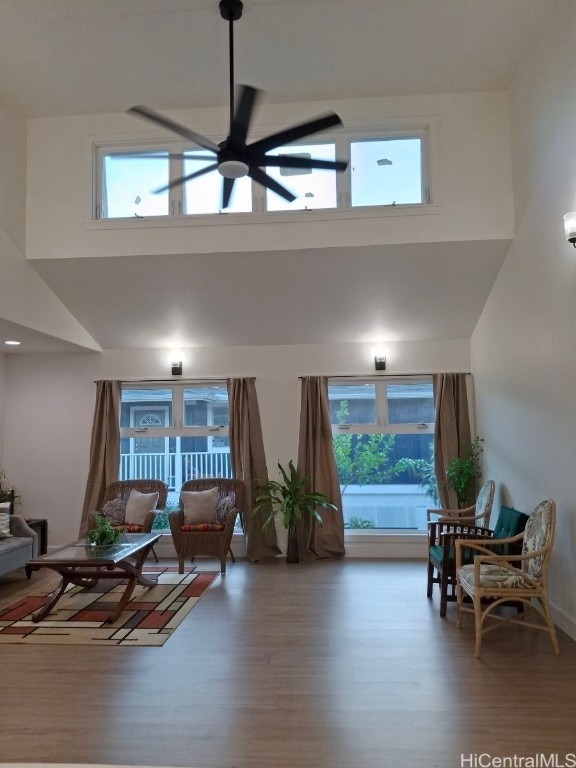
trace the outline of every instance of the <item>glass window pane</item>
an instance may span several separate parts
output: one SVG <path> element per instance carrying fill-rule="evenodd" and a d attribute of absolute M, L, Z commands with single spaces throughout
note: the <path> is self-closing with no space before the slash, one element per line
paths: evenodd
<path fill-rule="evenodd" d="M 105 154 L 102 161 L 102 187 L 101 218 L 160 216 L 169 215 L 169 198 L 168 191 L 154 195 L 154 190 L 164 186 L 168 183 L 169 166 L 168 153 L 157 153 L 134 152 Z"/>
<path fill-rule="evenodd" d="M 192 427 L 209 426 L 228 426 L 229 422 L 228 397 L 227 387 L 219 385 L 212 386 L 200 386 L 188 387 L 184 389 L 184 426 Z"/>
<path fill-rule="evenodd" d="M 425 423 L 435 423 L 435 410 L 432 383 L 421 382 L 410 384 L 389 384 L 387 388 L 388 420 L 390 424 Z"/>
<path fill-rule="evenodd" d="M 380 205 L 421 204 L 423 200 L 422 189 L 422 142 L 420 136 L 356 141 L 351 142 L 351 203 L 353 207 Z"/>
<path fill-rule="evenodd" d="M 415 434 L 406 435 L 378 434 L 371 435 L 347 433 L 333 435 L 333 445 L 342 494 L 344 522 L 346 529 L 401 529 L 426 530 L 426 509 L 438 506 L 437 488 L 434 474 L 433 449 L 433 435 Z"/>
<path fill-rule="evenodd" d="M 170 427 L 172 422 L 172 389 L 122 389 L 120 426 L 130 428 L 160 429 Z"/>
<path fill-rule="evenodd" d="M 174 457 L 169 438 L 144 436 L 135 438 L 123 438 L 121 446 L 120 468 L 119 479 L 158 479 L 170 484 L 173 472 Z"/>
<path fill-rule="evenodd" d="M 215 214 L 222 210 L 222 198 L 223 178 L 217 170 L 217 168 L 184 184 L 184 200 L 183 209 L 185 214 Z M 249 177 L 235 179 L 230 204 L 224 211 L 231 213 L 248 212 L 252 211 L 252 194 L 251 181 Z M 215 163 L 215 155 L 211 152 L 200 150 L 185 152 L 187 158 L 184 162 L 184 176 L 191 174 L 206 168 Z"/>
<path fill-rule="evenodd" d="M 289 202 L 270 190 L 266 190 L 266 206 L 268 211 L 305 210 L 336 208 L 337 199 L 336 190 L 336 172 L 332 170 L 285 168 L 277 168 L 269 166 L 264 169 L 266 173 L 296 196 L 295 201 Z M 331 143 L 318 143 L 320 144 L 292 145 L 277 148 L 268 155 L 273 156 L 280 156 L 285 155 L 335 161 L 335 145 Z"/>
<path fill-rule="evenodd" d="M 332 424 L 375 424 L 377 421 L 375 384 L 353 384 L 347 385 L 329 384 L 329 404 Z"/>

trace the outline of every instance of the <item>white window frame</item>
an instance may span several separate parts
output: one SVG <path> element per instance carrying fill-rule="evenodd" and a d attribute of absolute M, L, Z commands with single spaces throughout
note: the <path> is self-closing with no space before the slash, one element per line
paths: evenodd
<path fill-rule="evenodd" d="M 373 377 L 343 378 L 329 377 L 329 385 L 353 385 L 375 384 L 376 420 L 374 424 L 358 424 L 351 422 L 342 425 L 332 424 L 332 434 L 356 433 L 363 434 L 434 434 L 435 422 L 421 422 L 394 424 L 388 422 L 388 400 L 386 396 L 386 386 L 397 384 L 413 384 L 420 382 L 428 384 L 432 382 L 432 377 L 423 375 L 415 377 L 414 376 L 406 377 L 399 376 Z"/>
<path fill-rule="evenodd" d="M 216 425 L 184 426 L 184 390 L 189 389 L 195 386 L 206 388 L 217 386 L 226 389 L 226 380 L 212 380 L 177 382 L 170 381 L 148 382 L 126 382 L 122 383 L 122 389 L 143 391 L 166 390 L 172 390 L 172 417 L 171 422 L 162 427 L 120 426 L 120 438 L 130 438 L 131 453 L 133 453 L 134 438 L 150 437 L 165 438 L 166 449 L 165 455 L 169 455 L 169 444 L 168 439 L 172 437 L 176 438 L 176 455 L 181 454 L 181 438 L 192 437 L 207 437 L 207 447 L 206 454 L 221 453 L 228 453 L 229 449 L 218 449 L 212 450 L 212 441 L 216 433 L 220 437 L 229 437 L 229 425 Z M 159 400 L 158 408 L 166 401 Z M 179 489 L 175 487 L 174 491 L 178 493 Z M 169 410 L 166 403 L 166 410 Z"/>
<path fill-rule="evenodd" d="M 184 214 L 183 187 L 174 187 L 169 192 L 169 215 L 101 218 L 102 200 L 103 158 L 107 155 L 150 151 L 176 153 L 199 149 L 174 137 L 147 141 L 107 140 L 92 142 L 92 191 L 91 224 L 143 225 L 165 221 L 172 225 L 176 222 L 188 221 L 195 224 L 215 221 L 219 224 L 240 221 L 252 221 L 261 216 L 266 220 L 282 220 L 286 217 L 305 216 L 307 220 L 345 215 L 370 216 L 394 213 L 429 212 L 433 205 L 432 174 L 436 175 L 433 146 L 437 143 L 435 137 L 437 118 L 423 118 L 421 122 L 412 125 L 395 121 L 384 121 L 379 125 L 364 125 L 360 122 L 331 136 L 309 139 L 290 145 L 296 152 L 300 145 L 324 143 L 335 144 L 337 158 L 349 159 L 351 142 L 368 141 L 414 137 L 420 138 L 422 159 L 421 168 L 422 202 L 406 204 L 390 205 L 351 206 L 351 179 L 350 166 L 344 173 L 335 173 L 337 208 L 317 208 L 307 209 L 303 200 L 302 207 L 285 211 L 266 211 L 266 189 L 252 182 L 252 212 L 230 212 L 226 211 L 197 214 Z M 181 176 L 180 160 L 170 158 L 170 178 Z"/>

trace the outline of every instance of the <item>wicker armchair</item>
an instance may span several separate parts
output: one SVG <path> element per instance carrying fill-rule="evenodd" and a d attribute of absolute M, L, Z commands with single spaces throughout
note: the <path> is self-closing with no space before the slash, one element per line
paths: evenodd
<path fill-rule="evenodd" d="M 167 501 L 168 491 L 168 485 L 162 481 L 155 479 L 140 479 L 136 480 L 123 480 L 112 483 L 105 488 L 102 505 L 109 501 L 117 499 L 127 502 L 132 489 L 144 494 L 151 493 L 158 493 L 158 498 L 156 510 L 151 510 L 146 516 L 142 526 L 138 527 L 136 532 L 150 532 L 154 522 L 156 511 L 165 509 Z M 135 532 L 134 527 L 121 524 L 112 526 L 124 531 Z M 154 549 L 151 550 L 157 563 L 158 558 Z"/>
<path fill-rule="evenodd" d="M 548 632 L 554 654 L 560 653 L 548 602 L 547 574 L 554 538 L 556 515 L 555 501 L 548 499 L 539 504 L 528 518 L 524 532 L 511 538 L 476 541 L 456 541 L 456 569 L 458 610 L 457 627 L 461 626 L 462 612 L 472 612 L 475 617 L 475 656 L 480 657 L 482 636 L 496 625 L 484 626 L 486 619 L 490 618 L 542 630 Z M 537 622 L 529 621 L 524 617 L 507 616 L 493 612 L 497 607 L 511 602 L 521 602 L 535 611 L 542 620 Z M 501 552 L 504 544 L 511 546 L 519 542 L 523 545 L 521 554 L 494 554 L 492 547 Z M 473 563 L 464 563 L 463 548 L 476 551 Z M 465 594 L 472 599 L 473 608 L 464 604 Z"/>
<path fill-rule="evenodd" d="M 230 545 L 237 515 L 243 510 L 244 496 L 244 485 L 242 481 L 224 478 L 206 478 L 186 481 L 182 486 L 181 491 L 190 491 L 194 492 L 205 491 L 217 487 L 219 501 L 230 495 L 235 500 L 234 508 L 228 512 L 224 521 L 222 530 L 204 530 L 184 531 L 184 517 L 182 501 L 180 498 L 179 509 L 169 513 L 169 523 L 179 563 L 179 572 L 183 573 L 185 559 L 189 558 L 192 563 L 196 556 L 209 556 L 220 560 L 222 574 L 226 573 L 226 560 L 229 551 L 233 562 L 235 561 Z"/>

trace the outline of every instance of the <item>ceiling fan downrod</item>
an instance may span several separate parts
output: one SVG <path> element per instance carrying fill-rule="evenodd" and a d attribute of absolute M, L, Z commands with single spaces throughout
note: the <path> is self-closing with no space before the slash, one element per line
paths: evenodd
<path fill-rule="evenodd" d="M 242 17 L 243 7 L 243 2 L 240 0 L 220 0 L 219 5 L 220 13 L 223 18 L 229 22 L 229 86 L 230 92 L 229 96 L 230 112 L 230 126 L 232 126 L 235 112 L 234 107 L 234 85 L 235 81 L 234 70 L 234 38 L 233 23 Z"/>

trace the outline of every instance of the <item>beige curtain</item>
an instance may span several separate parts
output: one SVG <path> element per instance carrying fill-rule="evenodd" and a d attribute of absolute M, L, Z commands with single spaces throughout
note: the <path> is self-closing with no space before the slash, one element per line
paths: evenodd
<path fill-rule="evenodd" d="M 471 436 L 466 385 L 466 373 L 442 373 L 433 375 L 434 396 L 436 413 L 435 417 L 436 423 L 434 442 L 434 450 L 435 472 L 441 506 L 445 508 L 458 508 L 458 500 L 454 489 L 448 487 L 446 481 L 446 468 L 454 458 L 465 458 L 471 442 Z"/>
<path fill-rule="evenodd" d="M 121 382 L 117 381 L 96 381 L 97 389 L 91 440 L 89 471 L 80 528 L 80 536 L 84 536 L 89 528 L 89 518 L 91 513 L 100 508 L 104 491 L 107 485 L 118 480 L 120 456 L 120 416 Z"/>
<path fill-rule="evenodd" d="M 318 509 L 324 521 L 322 526 L 312 519 L 303 520 L 298 531 L 298 540 L 300 560 L 305 560 L 303 553 L 310 552 L 318 558 L 340 558 L 345 555 L 344 540 L 344 530 L 341 495 L 333 448 L 328 396 L 328 381 L 326 377 L 303 377 L 301 388 L 301 405 L 298 459 L 298 470 L 300 475 L 310 477 L 310 491 L 324 493 L 332 503 L 337 506 L 338 511 Z"/>
<path fill-rule="evenodd" d="M 231 458 L 234 477 L 245 482 L 245 508 L 241 517 L 246 539 L 248 559 L 254 562 L 274 557 L 281 552 L 276 543 L 276 531 L 274 525 L 270 525 L 265 533 L 262 532 L 262 525 L 267 516 L 263 510 L 256 515 L 251 514 L 257 493 L 256 480 L 268 480 L 255 382 L 255 378 L 234 378 L 227 380 L 230 416 L 229 435 Z"/>

